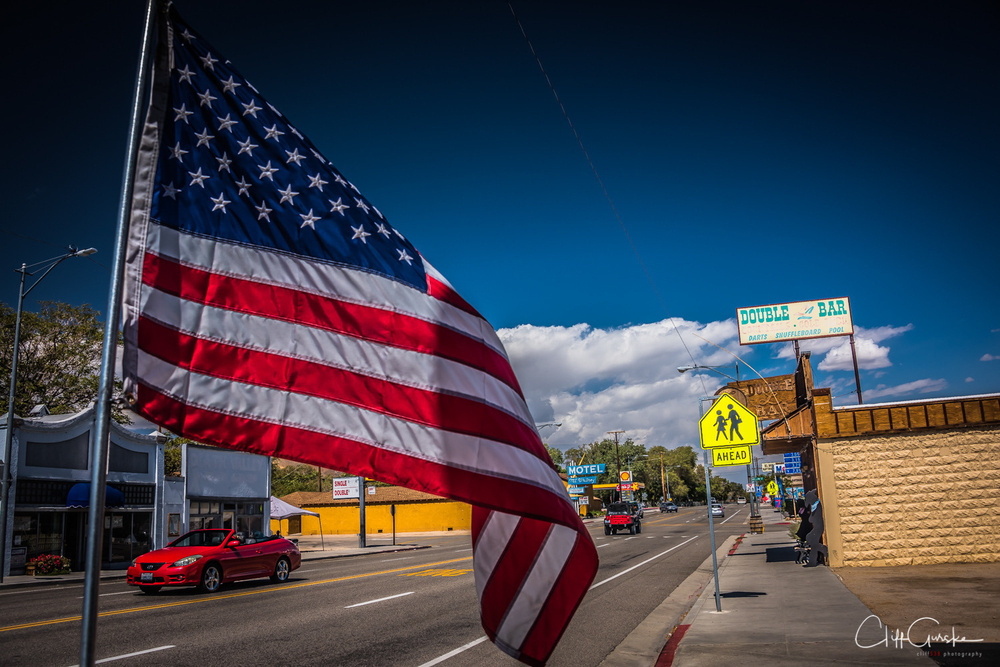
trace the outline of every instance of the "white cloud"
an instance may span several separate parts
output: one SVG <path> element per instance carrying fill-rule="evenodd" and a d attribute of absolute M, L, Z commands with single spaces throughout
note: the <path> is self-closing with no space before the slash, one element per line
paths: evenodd
<path fill-rule="evenodd" d="M 981 356 L 980 361 L 986 362 L 991 361 L 1000 360 L 1000 356 L 994 355 L 988 353 Z"/>
<path fill-rule="evenodd" d="M 762 346 L 739 347 L 734 319 L 705 323 L 676 319 L 603 330 L 585 324 L 546 327 L 523 325 L 498 331 L 537 423 L 561 422 L 561 428 L 544 430 L 545 442 L 564 449 L 606 438 L 608 431 L 623 429 L 626 436 L 650 446 L 697 445 L 698 397 L 713 393 L 729 380 L 710 371 L 678 373 L 676 368 L 694 363 L 707 366 L 731 366 L 736 360 L 727 352 L 705 341 L 702 337 L 743 357 L 741 377 L 753 377 L 743 364 L 749 362 L 766 375 L 790 374 L 795 369 L 791 354 L 775 363 L 755 363 L 753 356 L 768 354 Z M 860 366 L 871 369 L 889 366 L 889 348 L 878 343 L 911 330 L 912 325 L 900 327 L 880 327 L 856 332 Z M 802 348 L 824 357 L 817 367 L 823 371 L 853 370 L 847 338 L 805 340 Z M 864 399 L 936 391 L 948 385 L 944 380 L 921 380 L 896 387 L 879 386 L 864 392 Z M 818 381 L 834 388 L 834 394 L 847 396 L 854 388 L 853 377 L 833 375 Z M 733 369 L 721 368 L 721 372 L 733 376 Z"/>
<path fill-rule="evenodd" d="M 867 329 L 859 327 L 855 328 L 855 345 L 860 369 L 870 370 L 889 367 L 893 364 L 889 359 L 890 347 L 877 344 L 885 340 L 912 330 L 913 325 L 909 324 L 901 327 L 884 326 Z M 800 341 L 800 350 L 812 352 L 814 367 L 822 371 L 844 371 L 853 370 L 853 360 L 849 337 L 830 337 L 829 338 L 809 339 Z M 790 344 L 782 347 L 776 356 L 782 359 L 794 359 L 794 348 Z M 822 359 L 817 362 L 816 358 L 823 355 Z"/>
<path fill-rule="evenodd" d="M 947 380 L 943 379 L 923 379 L 891 387 L 883 385 L 879 385 L 874 389 L 864 390 L 863 395 L 866 401 L 870 399 L 881 398 L 887 396 L 904 396 L 908 394 L 921 393 L 921 394 L 935 392 L 942 390 L 948 386 Z"/>
<path fill-rule="evenodd" d="M 729 354 L 696 337 L 694 333 L 741 354 L 748 354 L 735 343 L 737 332 L 734 319 L 705 324 L 676 319 L 612 329 L 597 329 L 583 323 L 569 327 L 524 325 L 498 331 L 537 422 L 562 422 L 560 429 L 545 431 L 546 443 L 567 448 L 605 438 L 609 430 L 625 429 L 627 436 L 651 446 L 658 444 L 671 447 L 697 443 L 698 396 L 713 392 L 728 380 L 709 371 L 678 374 L 677 367 L 692 364 L 688 349 L 698 364 L 712 366 L 732 365 L 735 361 Z"/>
<path fill-rule="evenodd" d="M 966 378 L 965 377 L 965 382 L 968 383 L 974 382 L 975 380 L 971 376 Z"/>

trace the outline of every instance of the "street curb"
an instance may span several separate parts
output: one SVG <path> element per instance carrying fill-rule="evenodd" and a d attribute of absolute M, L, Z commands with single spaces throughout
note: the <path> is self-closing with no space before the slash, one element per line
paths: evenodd
<path fill-rule="evenodd" d="M 647 667 L 654 665 L 673 631 L 698 600 L 707 585 L 713 578 L 712 556 L 709 555 L 702 564 L 672 591 L 670 595 L 639 624 L 614 650 L 600 665 L 600 667 Z M 721 567 L 727 554 L 739 536 L 731 535 L 715 553 Z"/>
<path fill-rule="evenodd" d="M 374 547 L 378 551 L 357 551 L 350 553 L 328 553 L 321 551 L 311 551 L 301 552 L 303 556 L 302 562 L 360 556 L 371 556 L 379 554 L 387 554 L 433 548 L 429 545 L 397 545 L 397 547 L 384 548 Z M 0 590 L 41 587 L 63 584 L 82 584 L 85 580 L 84 574 L 80 573 L 75 576 L 67 578 L 59 577 L 33 577 L 23 581 L 4 581 L 0 586 Z M 99 577 L 99 581 L 111 581 L 125 579 L 128 573 L 123 569 L 120 573 L 103 571 Z"/>
<path fill-rule="evenodd" d="M 85 581 L 82 575 L 70 578 L 54 577 L 32 577 L 26 581 L 9 581 L 5 580 L 0 586 L 0 590 L 6 591 L 10 589 L 21 588 L 48 587 L 47 586 L 81 584 Z M 99 581 L 109 581 L 127 578 L 126 571 L 122 569 L 121 574 L 115 573 L 104 573 L 99 576 Z"/>
<path fill-rule="evenodd" d="M 350 553 L 326 553 L 322 551 L 316 552 L 317 551 L 299 552 L 303 554 L 303 561 L 310 560 L 322 560 L 336 558 L 340 558 L 381 554 L 386 554 L 426 549 L 433 548 L 429 545 L 397 545 L 399 546 L 382 550 L 380 547 L 378 551 L 358 551 Z M 307 559 L 304 554 L 310 554 Z"/>

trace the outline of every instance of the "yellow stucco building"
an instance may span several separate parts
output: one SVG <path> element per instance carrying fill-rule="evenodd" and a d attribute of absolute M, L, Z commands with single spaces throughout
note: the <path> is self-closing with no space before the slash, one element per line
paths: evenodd
<path fill-rule="evenodd" d="M 393 530 L 392 507 L 395 511 L 395 533 L 463 531 L 471 529 L 471 505 L 402 487 L 388 486 L 376 486 L 374 495 L 365 495 L 366 523 L 366 534 L 391 534 Z M 299 508 L 318 513 L 319 517 L 305 516 L 279 521 L 271 520 L 271 531 L 286 534 L 320 535 L 320 525 L 324 534 L 357 534 L 361 531 L 358 499 L 333 499 L 330 492 L 295 492 L 280 499 Z"/>

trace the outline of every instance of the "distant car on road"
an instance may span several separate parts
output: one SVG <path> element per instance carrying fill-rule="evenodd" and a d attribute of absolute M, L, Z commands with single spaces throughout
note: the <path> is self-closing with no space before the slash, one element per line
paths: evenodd
<path fill-rule="evenodd" d="M 723 507 L 717 503 L 713 503 L 711 506 L 711 516 L 714 518 L 723 518 L 724 514 Z"/>
<path fill-rule="evenodd" d="M 156 593 L 164 586 L 197 586 L 207 593 L 216 592 L 223 584 L 244 579 L 270 577 L 272 582 L 279 583 L 286 581 L 292 571 L 301 565 L 301 554 L 294 543 L 280 536 L 246 538 L 230 529 L 203 529 L 189 532 L 163 548 L 138 556 L 127 570 L 126 584 L 138 587 L 144 593 Z"/>
<path fill-rule="evenodd" d="M 737 498 L 737 504 L 746 504 L 747 501 L 745 497 L 741 497 Z"/>
<path fill-rule="evenodd" d="M 615 502 L 607 505 L 607 512 L 604 518 L 604 525 L 605 535 L 617 534 L 619 530 L 627 530 L 631 534 L 636 534 L 641 533 L 641 518 L 634 503 L 619 502 Z"/>
<path fill-rule="evenodd" d="M 661 502 L 659 508 L 661 513 L 668 512 L 678 512 L 678 507 L 675 503 L 671 502 Z"/>

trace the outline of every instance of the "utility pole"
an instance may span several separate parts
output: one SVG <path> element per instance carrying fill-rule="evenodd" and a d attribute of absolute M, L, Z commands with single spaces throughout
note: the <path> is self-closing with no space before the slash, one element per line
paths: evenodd
<path fill-rule="evenodd" d="M 619 501 L 622 501 L 621 480 L 621 468 L 619 450 L 619 434 L 626 432 L 623 430 L 608 431 L 607 433 L 614 435 L 615 443 L 617 471 L 617 481 L 618 485 L 617 488 Z"/>
<path fill-rule="evenodd" d="M 663 459 L 663 455 L 661 451 L 660 455 L 661 465 L 661 489 L 663 496 L 664 503 L 669 500 L 666 485 L 666 478 L 664 470 Z"/>

